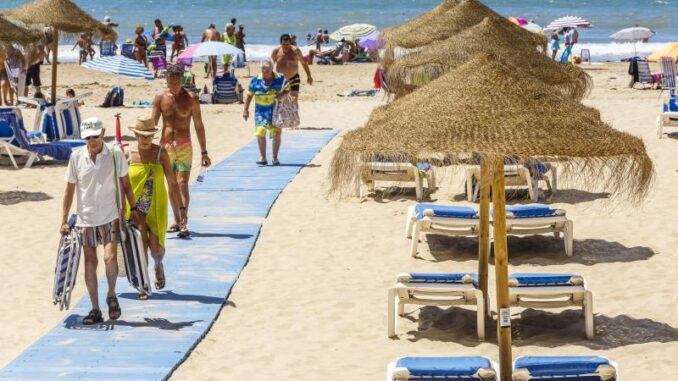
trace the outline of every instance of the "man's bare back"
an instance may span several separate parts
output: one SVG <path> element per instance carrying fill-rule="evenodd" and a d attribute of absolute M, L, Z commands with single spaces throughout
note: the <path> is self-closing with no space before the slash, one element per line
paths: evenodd
<path fill-rule="evenodd" d="M 293 77 L 299 73 L 299 64 L 303 57 L 299 48 L 295 46 L 291 46 L 288 52 L 284 52 L 282 47 L 275 48 L 272 53 L 272 58 L 276 65 L 276 71 L 283 74 L 288 79 Z"/>
<path fill-rule="evenodd" d="M 209 28 L 204 31 L 202 38 L 202 41 L 220 41 L 221 39 L 220 33 L 215 29 Z"/>
<path fill-rule="evenodd" d="M 163 133 L 162 140 L 170 142 L 179 139 L 190 139 L 190 124 L 193 113 L 193 109 L 197 103 L 199 108 L 199 101 L 196 95 L 185 90 L 181 89 L 179 93 L 175 95 L 168 90 L 166 90 L 156 96 L 159 105 L 163 123 Z"/>

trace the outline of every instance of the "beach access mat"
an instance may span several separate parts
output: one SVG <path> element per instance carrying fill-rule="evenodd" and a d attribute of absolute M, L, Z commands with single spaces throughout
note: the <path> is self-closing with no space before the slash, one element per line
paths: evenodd
<path fill-rule="evenodd" d="M 190 223 L 191 239 L 182 240 L 168 233 L 166 258 L 164 263 L 167 280 L 166 289 L 155 292 L 147 301 L 136 300 L 137 292 L 122 279 L 118 278 L 117 289 L 123 314 L 119 320 L 93 326 L 82 325 L 82 320 L 90 308 L 90 301 L 85 296 L 62 321 L 0 371 L 0 380 L 101 380 L 166 380 L 206 334 L 225 304 L 231 289 L 248 260 L 260 230 L 260 224 L 246 218 L 246 223 L 237 223 L 237 217 L 266 217 L 273 203 L 285 187 L 335 135 L 337 131 L 294 131 L 284 135 L 280 156 L 281 166 L 257 167 L 255 163 L 258 156 L 256 141 L 251 142 L 205 174 L 204 182 L 191 185 Z M 105 304 L 106 278 L 99 281 L 100 302 L 105 316 L 107 311 Z M 230 343 L 229 348 L 237 348 L 240 343 Z"/>

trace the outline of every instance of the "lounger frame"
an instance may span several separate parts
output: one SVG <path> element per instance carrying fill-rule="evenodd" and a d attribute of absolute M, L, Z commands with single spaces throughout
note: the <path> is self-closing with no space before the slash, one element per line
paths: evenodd
<path fill-rule="evenodd" d="M 398 361 L 394 361 L 387 365 L 387 376 L 386 381 L 406 381 L 419 378 L 411 378 L 408 369 L 396 366 Z M 491 362 L 492 368 L 491 369 L 495 372 L 495 377 L 488 379 L 483 380 L 482 378 L 473 378 L 465 376 L 461 378 L 448 378 L 440 377 L 441 380 L 452 380 L 456 379 L 489 381 L 496 380 L 498 376 L 498 365 L 485 356 L 476 356 L 481 357 Z"/>
<path fill-rule="evenodd" d="M 425 178 L 427 187 L 431 193 L 436 189 L 436 183 L 435 174 L 433 168 L 429 169 L 424 177 L 420 176 L 419 169 L 416 165 L 408 163 L 371 162 L 367 162 L 362 165 L 357 192 L 360 198 L 364 197 L 370 192 L 374 191 L 376 181 L 403 182 L 413 183 L 414 181 L 417 201 L 421 201 L 424 197 L 423 182 Z"/>
<path fill-rule="evenodd" d="M 532 177 L 529 169 L 525 166 L 514 164 L 508 164 L 504 166 L 505 187 L 527 187 L 529 196 L 532 201 L 538 201 L 541 180 L 546 184 L 548 190 L 554 194 L 557 190 L 557 167 L 552 164 L 548 172 L 539 178 Z M 470 203 L 478 200 L 480 188 L 480 165 L 474 165 L 466 169 L 465 183 L 467 199 Z M 550 172 L 550 180 L 548 175 Z"/>
<path fill-rule="evenodd" d="M 610 366 L 615 369 L 616 377 L 612 380 L 602 380 L 605 381 L 617 381 L 621 380 L 621 378 L 618 364 L 614 361 L 611 360 L 604 356 L 599 356 L 605 358 L 609 363 Z M 522 381 L 525 380 L 515 373 L 518 369 L 516 367 L 516 362 L 523 356 L 519 356 L 514 359 L 512 367 L 514 373 L 512 377 L 514 381 Z M 545 377 L 531 377 L 530 380 L 552 380 L 556 381 L 564 377 L 553 377 L 547 376 Z M 587 376 L 598 376 L 598 374 L 590 374 Z M 581 375 L 584 377 L 588 375 Z"/>
<path fill-rule="evenodd" d="M 559 239 L 562 232 L 563 236 L 566 256 L 573 256 L 573 221 L 567 218 L 565 210 L 558 209 L 555 216 L 520 218 L 516 218 L 509 212 L 506 213 L 506 224 L 507 234 L 512 235 L 522 236 L 540 234 L 548 234 L 553 233 L 555 239 Z"/>

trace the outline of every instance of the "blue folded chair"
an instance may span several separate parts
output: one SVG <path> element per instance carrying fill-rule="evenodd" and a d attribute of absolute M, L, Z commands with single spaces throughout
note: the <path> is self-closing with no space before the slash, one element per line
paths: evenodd
<path fill-rule="evenodd" d="M 567 273 L 515 273 L 509 275 L 509 295 L 511 306 L 542 309 L 549 308 L 563 308 L 571 306 L 581 307 L 585 318 L 585 331 L 587 339 L 592 339 L 594 335 L 594 322 L 592 294 L 588 289 L 584 278 L 578 275 Z"/>
<path fill-rule="evenodd" d="M 104 57 L 107 56 L 115 56 L 117 51 L 117 45 L 112 41 L 102 41 L 100 45 L 100 56 Z"/>
<path fill-rule="evenodd" d="M 241 94 L 237 91 L 238 83 L 237 79 L 228 72 L 222 76 L 215 78 L 213 82 L 213 104 L 229 104 L 241 101 Z"/>
<path fill-rule="evenodd" d="M 497 370 L 495 365 L 487 358 L 483 356 L 468 356 L 464 357 L 404 357 L 399 359 L 395 362 L 389 364 L 387 368 L 387 381 L 424 380 L 434 381 L 441 380 L 469 380 L 492 381 L 497 380 Z"/>
<path fill-rule="evenodd" d="M 485 334 L 485 317 L 487 306 L 482 292 L 478 287 L 478 275 L 474 273 L 407 273 L 399 275 L 395 286 L 389 289 L 388 296 L 388 337 L 396 337 L 396 328 L 397 322 L 396 309 L 399 316 L 404 316 L 404 306 L 410 304 L 428 306 L 442 306 L 469 305 L 476 306 L 477 320 L 477 334 L 480 341 L 484 340 Z"/>
<path fill-rule="evenodd" d="M 521 356 L 514 361 L 513 372 L 513 381 L 542 380 L 575 381 L 615 381 L 619 379 L 618 368 L 616 364 L 605 357 L 599 356 Z"/>

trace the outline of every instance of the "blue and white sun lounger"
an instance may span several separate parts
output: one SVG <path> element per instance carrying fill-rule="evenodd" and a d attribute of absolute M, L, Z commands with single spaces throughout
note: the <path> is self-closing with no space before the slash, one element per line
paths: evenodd
<path fill-rule="evenodd" d="M 672 91 L 669 96 L 669 98 L 662 106 L 662 112 L 657 118 L 657 133 L 659 138 L 662 139 L 664 134 L 664 127 L 678 127 L 678 100 L 676 96 L 676 92 Z"/>
<path fill-rule="evenodd" d="M 72 215 L 68 222 L 70 229 L 69 233 L 61 238 L 57 255 L 57 260 L 55 268 L 55 276 L 53 292 L 53 303 L 60 306 L 60 310 L 69 308 L 71 294 L 76 282 L 81 252 L 81 245 L 79 236 L 75 227 L 76 215 Z"/>
<path fill-rule="evenodd" d="M 484 340 L 485 334 L 485 324 L 486 302 L 481 291 L 478 287 L 478 275 L 474 273 L 431 274 L 427 273 L 408 273 L 399 275 L 395 286 L 389 289 L 388 296 L 388 337 L 396 336 L 397 318 L 395 314 L 396 308 L 399 316 L 404 316 L 404 306 L 408 304 L 433 306 L 475 305 L 477 309 L 477 332 L 479 340 Z"/>
<path fill-rule="evenodd" d="M 572 306 L 582 307 L 585 319 L 585 325 L 586 337 L 591 340 L 594 336 L 594 323 L 592 293 L 587 288 L 584 278 L 577 275 L 566 273 L 515 273 L 509 275 L 509 294 L 511 306 L 542 309 L 547 308 L 562 308 Z"/>
<path fill-rule="evenodd" d="M 557 240 L 562 232 L 564 236 L 564 243 L 566 255 L 573 256 L 573 222 L 566 217 L 566 211 L 562 209 L 555 209 L 551 208 L 547 205 L 537 204 L 530 204 L 526 205 L 512 205 L 506 207 L 506 224 L 507 234 L 520 236 L 540 234 L 553 234 Z"/>
<path fill-rule="evenodd" d="M 435 173 L 431 165 L 427 163 L 419 163 L 416 165 L 409 163 L 403 163 L 375 161 L 363 163 L 360 176 L 360 180 L 358 192 L 361 198 L 374 191 L 376 181 L 399 182 L 413 182 L 415 186 L 416 196 L 416 200 L 420 201 L 424 198 L 423 182 L 426 178 L 426 184 L 429 192 L 435 191 L 436 187 Z"/>
<path fill-rule="evenodd" d="M 387 368 L 387 381 L 424 380 L 468 380 L 493 381 L 497 379 L 497 373 L 496 366 L 487 358 L 483 356 L 469 356 L 467 357 L 404 357 L 399 359 L 395 362 L 389 364 Z"/>
<path fill-rule="evenodd" d="M 541 380 L 570 381 L 616 381 L 620 379 L 617 365 L 613 362 L 606 358 L 601 356 L 521 356 L 514 361 L 513 372 L 513 381 Z"/>

